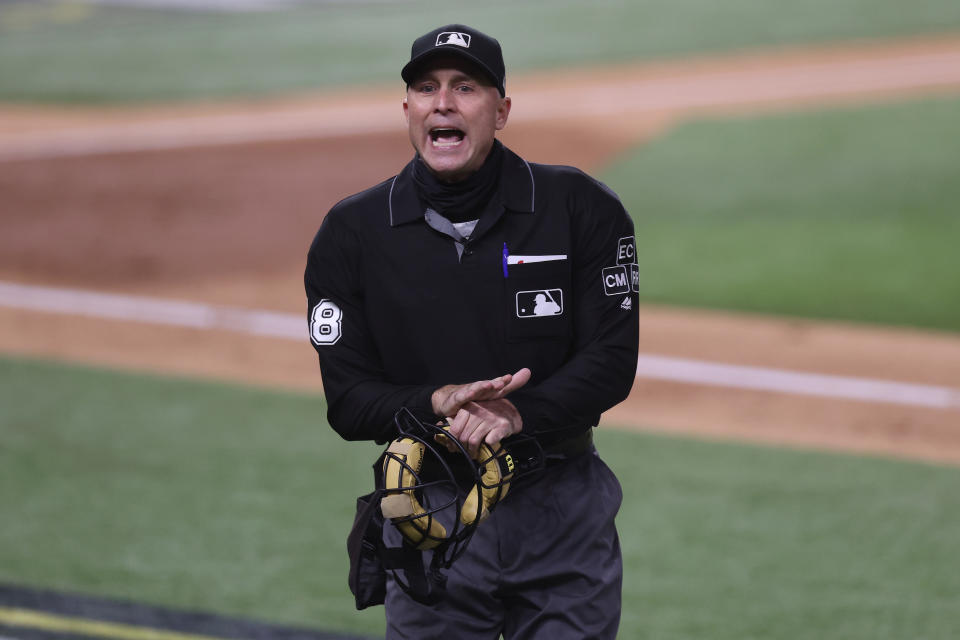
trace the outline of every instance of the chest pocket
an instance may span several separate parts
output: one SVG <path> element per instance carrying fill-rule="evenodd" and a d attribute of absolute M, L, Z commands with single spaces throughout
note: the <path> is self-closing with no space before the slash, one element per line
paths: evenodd
<path fill-rule="evenodd" d="M 572 323 L 572 304 L 570 284 L 570 265 L 568 260 L 509 265 L 509 278 L 504 279 L 505 286 L 503 308 L 506 318 L 506 336 L 508 341 L 519 341 L 540 338 L 563 338 L 571 335 Z"/>

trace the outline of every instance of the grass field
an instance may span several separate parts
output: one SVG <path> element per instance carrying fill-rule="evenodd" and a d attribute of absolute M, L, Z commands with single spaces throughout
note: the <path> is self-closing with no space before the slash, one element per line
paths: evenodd
<path fill-rule="evenodd" d="M 369 489 L 376 446 L 341 442 L 323 421 L 324 403 L 315 397 L 5 359 L 0 364 L 0 581 L 71 590 L 317 627 L 374 634 L 382 632 L 382 610 L 355 613 L 346 585 L 345 536 L 351 522 L 353 497 Z M 690 441 L 600 429 L 598 446 L 624 485 L 625 501 L 618 520 L 626 564 L 622 638 L 801 639 L 873 640 L 910 638 L 955 639 L 960 617 L 954 601 L 960 578 L 949 559 L 960 553 L 960 470 L 901 462 Z"/>
<path fill-rule="evenodd" d="M 642 299 L 663 303 L 914 326 L 960 331 L 960 255 L 955 244 L 960 232 L 956 203 L 960 201 L 960 100 L 942 99 L 908 103 L 687 124 L 621 158 L 601 175 L 619 193 L 636 221 Z"/>
<path fill-rule="evenodd" d="M 376 445 L 341 442 L 326 424 L 323 398 L 0 357 L 0 581 L 375 635 L 383 632 L 383 610 L 356 612 L 346 585 L 345 541 L 356 495 L 370 490 Z M 642 296 L 647 301 L 960 330 L 960 224 L 954 203 L 960 201 L 960 100 L 943 99 L 863 108 L 690 123 L 616 160 L 601 177 L 620 193 L 636 219 Z M 955 639 L 960 629 L 960 577 L 954 562 L 960 551 L 960 468 L 698 441 L 599 429 L 598 446 L 625 486 L 619 523 L 626 567 L 621 638 L 741 640 L 846 640 Z M 466 21 L 503 39 L 509 71 L 847 39 L 932 34 L 960 30 L 960 3 L 948 0 L 854 0 L 771 3 L 758 0 L 533 1 L 413 2 L 335 3 L 276 12 L 224 14 L 106 8 L 81 2 L 0 2 L 0 101 L 86 103 L 210 99 L 396 81 L 412 36 L 447 21 Z"/>
<path fill-rule="evenodd" d="M 379 453 L 376 448 L 343 444 L 326 425 L 323 399 L 45 365 L 0 361 L 0 514 L 0 581 L 125 597 L 178 606 L 314 623 L 328 628 L 375 627 L 377 615 L 355 618 L 346 585 L 345 535 L 352 520 L 352 498 L 373 481 L 370 466 Z"/>
<path fill-rule="evenodd" d="M 447 22 L 465 22 L 494 34 L 503 42 L 509 72 L 531 69 L 810 42 L 939 33 L 960 29 L 960 4 L 946 0 L 915 0 L 907 12 L 897 0 L 806 0 L 786 4 L 749 0 L 718 3 L 707 0 L 604 0 L 589 3 L 546 0 L 523 2 L 414 1 L 383 3 L 327 3 L 280 11 L 229 14 L 105 7 L 84 2 L 0 2 L 0 100 L 85 103 L 171 100 L 266 94 L 335 86 L 395 82 L 413 37 Z"/>

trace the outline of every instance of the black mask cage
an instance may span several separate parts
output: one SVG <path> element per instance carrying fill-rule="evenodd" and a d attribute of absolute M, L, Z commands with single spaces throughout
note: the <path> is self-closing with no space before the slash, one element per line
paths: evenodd
<path fill-rule="evenodd" d="M 393 519 L 394 526 L 410 522 L 417 538 L 414 542 L 405 533 L 403 546 L 381 549 L 384 567 L 392 571 L 397 583 L 417 601 L 434 603 L 442 597 L 446 578 L 440 571 L 448 568 L 462 554 L 477 528 L 480 518 L 476 517 L 464 523 L 462 517 L 465 498 L 472 488 L 497 491 L 496 498 L 521 476 L 543 468 L 544 456 L 538 442 L 530 436 L 516 435 L 502 441 L 500 450 L 494 453 L 491 448 L 480 450 L 492 453 L 484 459 L 475 460 L 461 443 L 446 433 L 448 423 L 433 417 L 419 417 L 406 407 L 395 413 L 394 422 L 401 438 L 406 438 L 422 446 L 423 459 L 412 465 L 402 456 L 388 447 L 374 465 L 376 489 L 384 497 L 412 493 L 420 507 L 409 515 Z M 397 462 L 390 467 L 402 475 L 395 484 L 400 488 L 386 489 L 384 471 L 388 459 Z M 484 477 L 488 464 L 500 465 L 499 482 L 488 482 Z M 440 528 L 432 521 L 445 514 L 444 523 L 450 529 Z M 431 554 L 428 570 L 424 565 L 424 553 Z"/>
<path fill-rule="evenodd" d="M 408 438 L 423 446 L 424 456 L 418 470 L 389 448 L 383 454 L 384 462 L 389 458 L 396 460 L 405 472 L 412 476 L 413 483 L 398 482 L 400 489 L 384 489 L 384 495 L 413 493 L 423 511 L 402 518 L 394 519 L 394 523 L 410 522 L 421 535 L 423 541 L 419 546 L 433 549 L 432 567 L 448 568 L 462 552 L 476 528 L 476 522 L 467 525 L 460 521 L 462 505 L 461 484 L 465 480 L 473 485 L 481 482 L 477 463 L 473 461 L 468 452 L 458 441 L 445 435 L 445 422 L 435 424 L 419 419 L 408 409 L 404 408 L 395 415 L 395 423 L 401 437 Z M 431 522 L 442 512 L 447 512 L 453 527 L 439 536 Z M 417 547 L 405 535 L 405 544 Z M 384 469 L 382 462 L 379 469 Z"/>

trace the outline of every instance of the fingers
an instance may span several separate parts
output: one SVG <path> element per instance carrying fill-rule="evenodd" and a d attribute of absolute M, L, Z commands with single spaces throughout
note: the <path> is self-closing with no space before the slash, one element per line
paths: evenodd
<path fill-rule="evenodd" d="M 510 376 L 509 375 L 487 380 L 479 381 L 463 385 L 455 394 L 457 403 L 461 406 L 469 402 L 494 397 L 510 382 Z"/>
<path fill-rule="evenodd" d="M 528 383 L 531 377 L 531 372 L 529 368 L 523 368 L 510 376 L 502 376 L 505 378 L 510 378 L 499 392 L 498 397 L 505 397 L 510 393 L 522 387 Z"/>
<path fill-rule="evenodd" d="M 514 374 L 508 374 L 489 380 L 483 380 L 461 385 L 447 385 L 436 390 L 431 398 L 434 412 L 438 415 L 447 416 L 454 416 L 466 403 L 500 398 L 526 384 L 530 378 L 530 369 L 524 368 Z"/>
<path fill-rule="evenodd" d="M 481 444 L 494 445 L 507 436 L 520 432 L 522 428 L 522 420 L 517 410 L 509 400 L 501 398 L 487 401 L 467 403 L 460 409 L 450 424 L 450 434 L 457 438 L 468 450 L 472 456 L 476 456 Z"/>
<path fill-rule="evenodd" d="M 458 450 L 458 448 L 454 442 L 453 439 L 443 434 L 436 434 L 434 437 L 434 441 L 443 446 L 451 453 L 456 453 Z"/>

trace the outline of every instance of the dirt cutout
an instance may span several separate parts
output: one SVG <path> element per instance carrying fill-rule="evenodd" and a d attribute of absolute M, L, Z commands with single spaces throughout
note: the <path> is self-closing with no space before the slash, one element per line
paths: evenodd
<path fill-rule="evenodd" d="M 4 233 L 0 235 L 0 280 L 116 292 L 303 313 L 302 270 L 307 247 L 324 213 L 339 199 L 393 175 L 411 156 L 399 109 L 402 88 L 233 104 L 102 110 L 0 107 L 0 188 Z M 744 112 L 960 92 L 960 37 L 773 52 L 544 74 L 511 80 L 515 107 L 503 141 L 532 161 L 572 164 L 594 172 L 613 156 L 684 118 L 706 113 Z M 938 409 L 639 379 L 630 398 L 605 416 L 604 424 L 805 447 L 838 449 L 960 463 L 960 407 Z M 640 313 L 642 353 L 763 367 L 960 388 L 960 337 L 954 335 L 644 306 Z M 0 308 L 0 352 L 320 391 L 320 377 L 310 344 L 249 336 Z"/>

